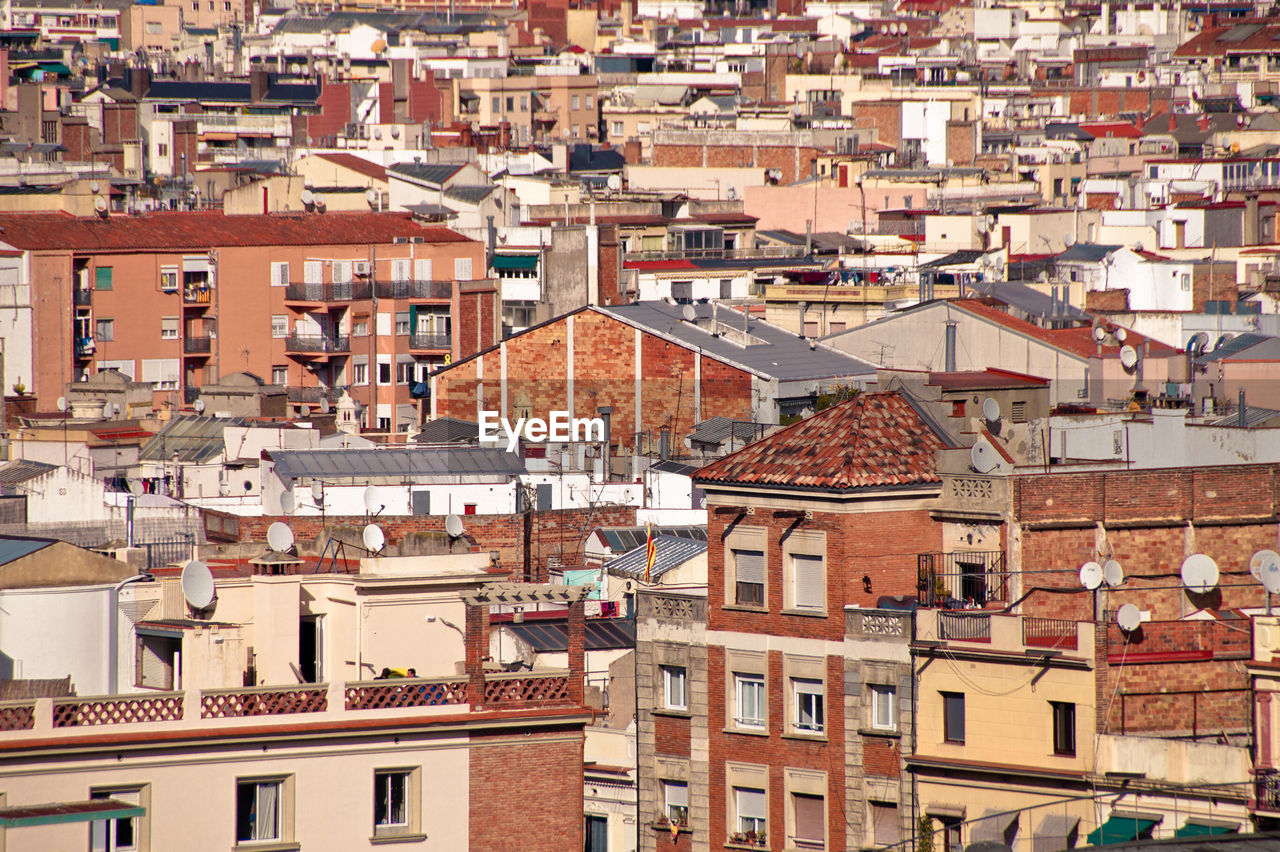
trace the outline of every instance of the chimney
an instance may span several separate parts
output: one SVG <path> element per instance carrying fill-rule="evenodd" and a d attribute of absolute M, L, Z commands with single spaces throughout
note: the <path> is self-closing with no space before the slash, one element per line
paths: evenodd
<path fill-rule="evenodd" d="M 956 357 L 957 325 L 956 321 L 952 320 L 946 322 L 945 333 L 945 372 L 951 373 L 956 371 Z"/>
<path fill-rule="evenodd" d="M 1261 229 L 1259 197 L 1256 193 L 1250 193 L 1245 196 L 1245 203 L 1244 220 L 1242 224 L 1242 244 L 1246 246 L 1258 245 L 1260 241 Z"/>
<path fill-rule="evenodd" d="M 487 268 L 492 269 L 494 261 L 496 246 L 496 232 L 493 214 L 487 217 Z"/>
<path fill-rule="evenodd" d="M 136 99 L 140 100 L 146 95 L 150 88 L 151 78 L 151 71 L 147 68 L 143 67 L 141 68 L 130 68 L 126 69 L 126 75 L 128 79 L 129 90 Z"/>
<path fill-rule="evenodd" d="M 254 68 L 250 74 L 250 91 L 252 103 L 261 103 L 265 98 L 270 82 L 270 73 L 264 68 Z"/>
<path fill-rule="evenodd" d="M 1247 415 L 1246 394 L 1245 390 L 1242 386 L 1239 391 L 1238 400 L 1238 426 L 1242 428 L 1246 427 L 1247 421 Z"/>

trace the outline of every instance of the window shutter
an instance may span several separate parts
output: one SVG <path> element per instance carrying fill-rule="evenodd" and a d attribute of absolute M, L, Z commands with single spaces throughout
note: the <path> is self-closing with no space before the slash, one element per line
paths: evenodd
<path fill-rule="evenodd" d="M 323 269 L 323 263 L 320 261 L 306 261 L 304 264 L 304 283 L 317 284 L 322 283 Z"/>
<path fill-rule="evenodd" d="M 423 281 L 428 281 L 432 280 L 432 259 L 414 259 L 414 276 L 416 280 Z"/>
<path fill-rule="evenodd" d="M 734 550 L 736 578 L 737 582 L 764 584 L 765 578 L 764 551 Z"/>
<path fill-rule="evenodd" d="M 411 261 L 405 257 L 391 260 L 391 276 L 393 281 L 398 282 L 408 280 L 410 276 Z"/>
<path fill-rule="evenodd" d="M 795 833 L 797 839 L 822 842 L 825 838 L 824 823 L 824 797 L 793 793 L 795 817 Z"/>
<path fill-rule="evenodd" d="M 820 610 L 825 607 L 825 588 L 823 559 L 819 556 L 799 554 L 792 555 L 795 587 L 795 607 L 799 609 L 815 609 Z"/>
<path fill-rule="evenodd" d="M 898 808 L 892 804 L 872 802 L 871 807 L 874 842 L 876 846 L 886 846 L 897 844 L 900 840 L 900 836 L 898 820 Z"/>
<path fill-rule="evenodd" d="M 765 791 L 746 788 L 738 788 L 736 792 L 738 816 L 742 817 L 764 819 L 766 815 Z"/>

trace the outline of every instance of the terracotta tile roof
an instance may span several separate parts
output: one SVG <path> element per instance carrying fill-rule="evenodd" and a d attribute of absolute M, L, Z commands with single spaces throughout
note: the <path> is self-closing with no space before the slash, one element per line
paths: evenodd
<path fill-rule="evenodd" d="M 938 482 L 934 454 L 952 443 L 915 408 L 904 394 L 897 392 L 868 393 L 832 407 L 697 470 L 692 477 L 699 482 L 784 487 L 798 489 L 846 490 Z"/>
<path fill-rule="evenodd" d="M 461 242 L 469 239 L 451 230 L 419 226 L 407 213 L 340 213 L 284 215 L 225 215 L 220 212 L 195 211 L 191 212 L 157 212 L 138 215 L 114 215 L 104 219 L 93 217 L 78 218 L 66 213 L 24 213 L 0 214 L 0 241 L 25 250 L 50 250 L 54 249 L 116 251 L 145 250 L 200 250 L 228 246 L 338 245 L 391 243 L 397 237 L 420 237 L 427 243 Z"/>
<path fill-rule="evenodd" d="M 376 180 L 383 182 L 387 181 L 387 168 L 352 154 L 342 153 L 323 153 L 316 155 L 334 164 Z"/>
<path fill-rule="evenodd" d="M 1047 329 L 1013 316 L 1005 311 L 975 299 L 951 300 L 952 305 L 1017 332 L 1021 333 L 1080 357 L 1096 356 L 1098 348 L 1090 326 L 1081 326 L 1057 329 Z M 1149 342 L 1151 356 L 1166 357 L 1177 352 L 1173 347 L 1127 329 L 1126 343 L 1138 349 Z M 1103 344 L 1102 357 L 1119 357 L 1120 346 Z"/>

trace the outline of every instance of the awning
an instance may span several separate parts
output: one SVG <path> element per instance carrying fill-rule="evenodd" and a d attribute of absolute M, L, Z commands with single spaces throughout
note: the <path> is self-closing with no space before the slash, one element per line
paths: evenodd
<path fill-rule="evenodd" d="M 538 255 L 495 255 L 493 259 L 493 269 L 498 270 L 533 270 L 537 268 Z"/>
<path fill-rule="evenodd" d="M 970 842 L 975 843 L 984 841 L 1005 842 L 1005 835 L 1011 825 L 1017 817 L 1017 812 L 1009 812 L 1008 808 L 987 808 L 981 817 L 972 823 L 970 829 Z"/>
<path fill-rule="evenodd" d="M 1051 813 L 1045 815 L 1036 827 L 1033 840 L 1033 852 L 1058 852 L 1062 850 L 1074 848 L 1076 844 L 1076 836 L 1080 819 L 1076 816 L 1059 813 Z"/>
<path fill-rule="evenodd" d="M 965 815 L 965 806 L 961 804 L 947 803 L 935 803 L 928 804 L 925 810 L 926 815 L 930 816 L 963 820 Z"/>
<path fill-rule="evenodd" d="M 1238 833 L 1240 823 L 1215 820 L 1206 818 L 1189 818 L 1187 822 L 1175 831 L 1175 837 L 1187 837 Z"/>
<path fill-rule="evenodd" d="M 1123 813 L 1113 812 L 1110 818 L 1087 836 L 1087 844 L 1097 846 L 1134 841 L 1149 838 L 1151 831 L 1161 818 L 1159 814 Z"/>
<path fill-rule="evenodd" d="M 144 807 L 112 799 L 95 799 L 85 801 L 13 806 L 0 808 L 0 828 L 86 822 L 109 819 L 120 819 L 144 816 L 146 812 Z"/>

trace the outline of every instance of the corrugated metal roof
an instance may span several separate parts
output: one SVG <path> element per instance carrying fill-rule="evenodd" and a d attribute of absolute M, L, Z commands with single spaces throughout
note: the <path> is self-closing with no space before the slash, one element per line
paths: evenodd
<path fill-rule="evenodd" d="M 1215 349 L 1200 356 L 1195 359 L 1197 364 L 1205 364 L 1222 360 L 1280 360 L 1280 338 L 1250 333 L 1242 333 L 1224 342 Z"/>
<path fill-rule="evenodd" d="M 623 554 L 647 543 L 648 528 L 641 526 L 634 527 L 604 527 L 597 530 L 614 553 Z M 654 537 L 661 535 L 705 542 L 707 538 L 706 526 L 685 525 L 683 526 L 653 526 Z"/>
<path fill-rule="evenodd" d="M 526 473 L 524 460 L 517 454 L 498 449 L 463 446 L 414 448 L 332 449 L 289 451 L 273 451 L 271 455 L 277 474 L 282 478 L 321 478 L 331 482 L 345 479 L 360 482 L 375 480 L 401 483 L 433 478 L 459 476 L 490 476 L 501 479 Z"/>
<path fill-rule="evenodd" d="M 447 443 L 474 443 L 479 441 L 479 427 L 478 423 L 455 418 L 443 417 L 424 423 L 414 440 L 420 444 Z"/>
<path fill-rule="evenodd" d="M 402 163 L 391 166 L 388 170 L 388 174 L 407 178 L 416 181 L 438 186 L 462 170 L 463 164 L 431 164 Z"/>
<path fill-rule="evenodd" d="M 55 543 L 54 540 L 48 539 L 17 538 L 13 537 L 0 537 L 0 565 L 4 565 L 48 547 Z"/>
<path fill-rule="evenodd" d="M 759 439 L 768 428 L 769 424 L 757 423 L 750 421 L 737 420 L 725 417 L 715 416 L 696 424 L 690 439 L 696 442 L 718 444 L 724 441 L 731 435 L 737 440 L 745 442 Z"/>
<path fill-rule="evenodd" d="M 635 648 L 635 622 L 629 619 L 593 619 L 585 622 L 584 635 L 585 650 L 607 650 Z M 525 622 L 503 624 L 538 653 L 563 652 L 568 649 L 568 634 L 567 623 L 563 621 L 526 620 Z"/>
<path fill-rule="evenodd" d="M 225 427 L 243 425 L 248 422 L 246 418 L 240 417 L 229 418 L 184 416 L 172 420 L 145 444 L 140 451 L 140 459 L 148 461 L 170 461 L 176 454 L 181 462 L 201 463 L 211 460 L 222 453 L 224 446 L 223 434 Z"/>
<path fill-rule="evenodd" d="M 33 479 L 44 475 L 56 469 L 56 465 L 36 461 L 24 460 L 16 460 L 0 466 L 0 487 L 19 485 Z"/>
<path fill-rule="evenodd" d="M 706 552 L 708 546 L 706 541 L 666 535 L 654 535 L 655 561 L 650 574 L 651 579 L 656 579 L 702 553 Z M 606 567 L 610 574 L 641 579 L 645 576 L 647 560 L 647 544 L 642 544 L 608 563 Z"/>

